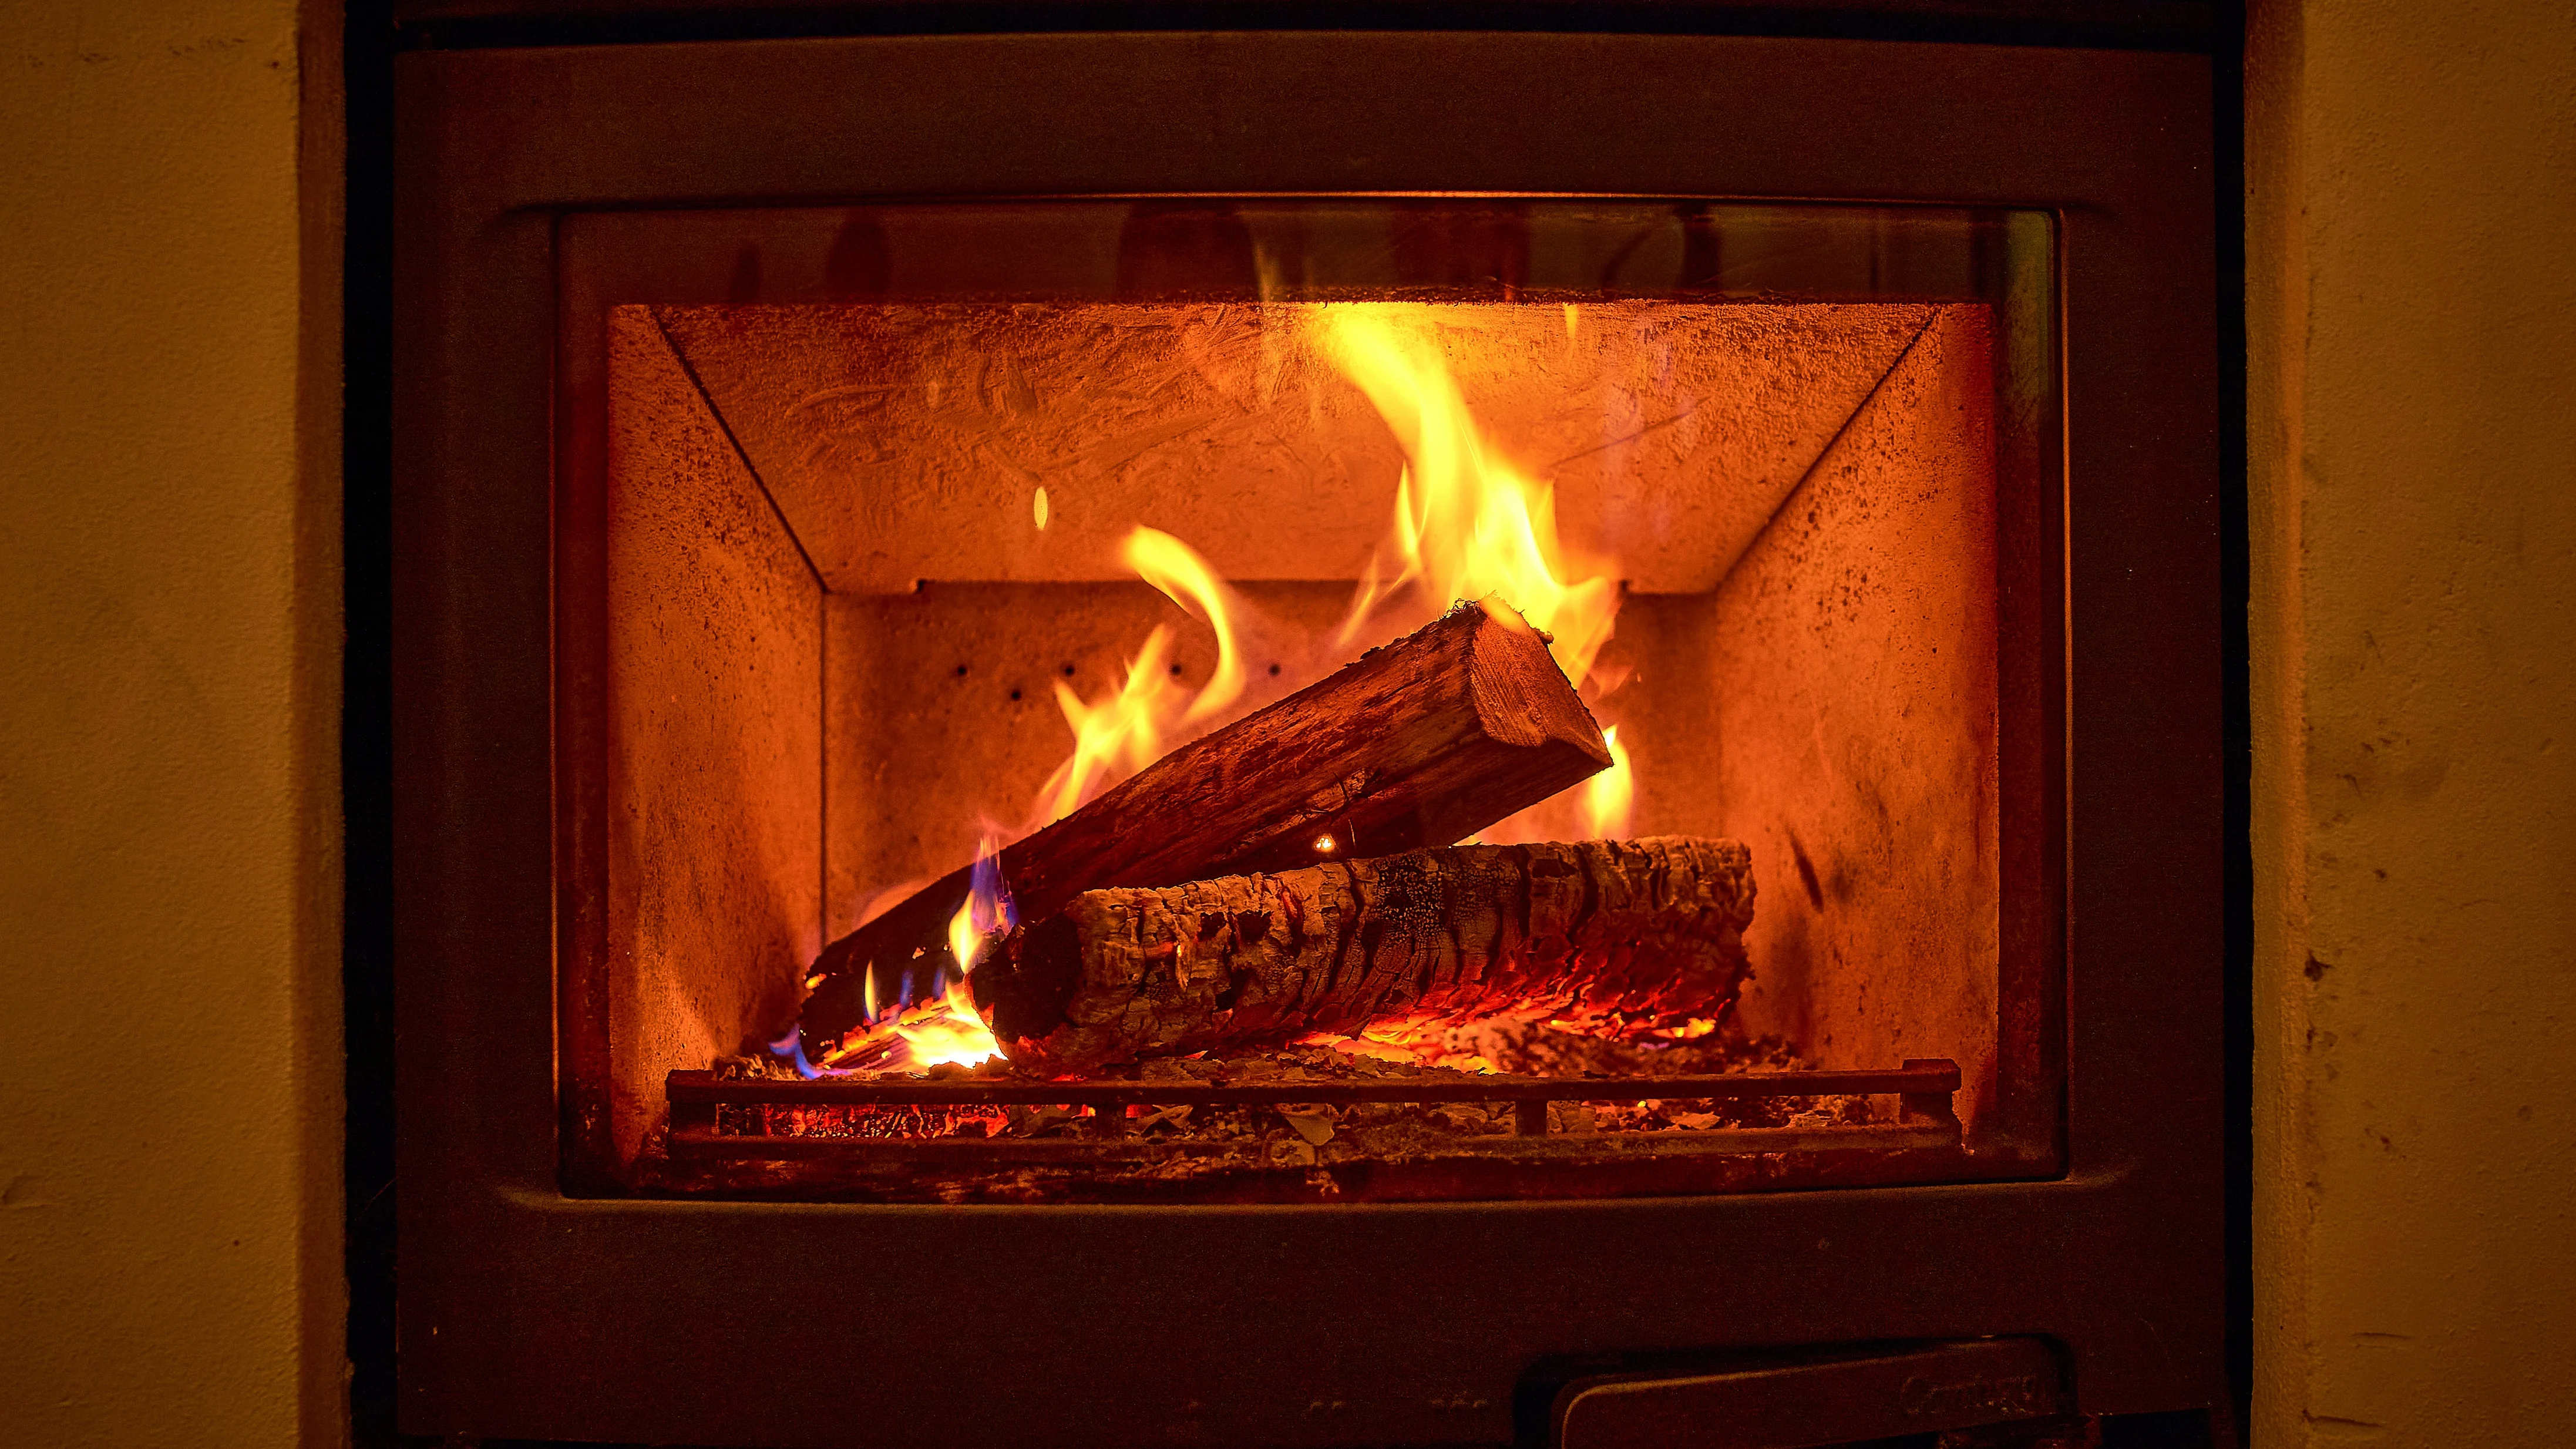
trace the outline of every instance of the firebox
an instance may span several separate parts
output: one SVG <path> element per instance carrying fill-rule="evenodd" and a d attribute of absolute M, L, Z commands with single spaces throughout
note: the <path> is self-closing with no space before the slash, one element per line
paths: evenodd
<path fill-rule="evenodd" d="M 557 605 L 601 653 L 602 770 L 560 910 L 596 923 L 567 961 L 574 1143 L 607 1180 L 651 1190 L 1016 1198 L 1538 1195 L 2026 1174 L 2055 1165 L 2054 1063 L 2000 1023 L 2045 1013 L 2046 942 L 2001 939 L 2005 859 L 2034 855 L 2046 788 L 2004 796 L 2002 699 L 2039 700 L 2047 616 L 1998 617 L 1999 579 L 2055 569 L 2034 514 L 2054 410 L 2053 227 L 2044 212 L 1477 197 L 1000 202 L 572 218 L 559 235 L 569 294 L 605 304 L 567 318 L 572 407 L 597 414 L 601 591 Z M 646 254 L 728 299 L 632 301 L 618 259 Z M 2045 729 L 2030 709 L 2008 728 L 2017 751 Z"/>
<path fill-rule="evenodd" d="M 1781 1446 L 2209 1404 L 2217 1395 L 2215 359 L 2206 63 L 2174 55 L 1674 36 L 1250 33 L 918 37 L 413 54 L 402 76 L 399 647 L 404 1396 L 419 1430 L 756 1444 L 1091 1442 L 1449 1443 L 1638 1438 L 1789 1395 Z"/>

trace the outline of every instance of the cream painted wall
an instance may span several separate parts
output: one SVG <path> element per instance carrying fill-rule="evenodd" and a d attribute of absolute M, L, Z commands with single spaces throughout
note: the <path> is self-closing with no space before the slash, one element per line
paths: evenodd
<path fill-rule="evenodd" d="M 2256 4 L 2248 68 L 2257 902 L 2257 1445 L 2554 1446 L 2576 1441 L 2576 6 L 2561 0 L 2280 0 Z"/>
<path fill-rule="evenodd" d="M 336 64 L 302 76 L 295 0 L 0 0 L 0 693 L 0 1443 L 35 1446 L 282 1445 L 340 1439 L 343 1313 L 339 1256 L 337 222 Z M 320 15 L 313 54 L 336 57 L 336 18 Z"/>
<path fill-rule="evenodd" d="M 327 1443 L 341 1435 L 337 1171 L 335 254 L 328 71 L 302 76 L 292 0 L 4 0 L 0 102 L 0 478 L 0 1440 L 52 1445 Z M 2576 1388 L 2576 700 L 2576 7 L 2539 0 L 2258 2 L 2250 64 L 2258 896 L 2258 1445 L 2502 1446 L 2565 1442 Z"/>

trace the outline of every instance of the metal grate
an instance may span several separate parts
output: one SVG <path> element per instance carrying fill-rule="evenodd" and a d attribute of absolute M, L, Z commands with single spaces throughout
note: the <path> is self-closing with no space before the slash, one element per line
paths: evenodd
<path fill-rule="evenodd" d="M 1595 1143 L 1656 1142 L 1702 1151 L 1781 1151 L 1827 1145 L 1956 1146 L 1960 1127 L 1951 1102 L 1962 1078 L 1954 1061 L 1917 1058 L 1894 1070 L 1807 1071 L 1596 1078 L 1478 1076 L 1316 1081 L 1056 1081 L 844 1077 L 801 1081 L 728 1080 L 706 1071 L 672 1071 L 667 1084 L 673 1155 L 748 1161 L 888 1154 L 954 1160 L 1181 1154 L 1218 1146 L 1191 1142 L 1148 1142 L 1126 1137 L 1127 1108 L 1163 1106 L 1263 1106 L 1311 1104 L 1511 1102 L 1518 1137 L 1464 1141 L 1461 1148 L 1490 1154 L 1549 1134 L 1549 1104 L 1874 1095 L 1899 1097 L 1900 1122 L 1841 1128 L 1743 1128 L 1682 1132 L 1612 1132 L 1586 1135 Z M 755 1134 L 721 1130 L 721 1108 L 776 1107 L 965 1107 L 1054 1106 L 1089 1110 L 1090 1139 L 994 1139 Z"/>

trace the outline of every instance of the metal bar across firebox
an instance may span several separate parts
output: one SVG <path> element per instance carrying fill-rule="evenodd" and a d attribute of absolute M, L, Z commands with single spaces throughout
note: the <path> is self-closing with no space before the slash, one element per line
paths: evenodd
<path fill-rule="evenodd" d="M 1613 1078 L 1545 1078 L 1506 1076 L 1340 1080 L 1038 1082 L 968 1078 L 828 1078 L 795 1081 L 722 1079 L 707 1071 L 671 1071 L 667 1080 L 668 1100 L 675 1106 L 1029 1105 L 1106 1106 L 1153 1105 L 1257 1105 L 1279 1103 L 1544 1102 L 1607 1102 L 1843 1095 L 1949 1095 L 1960 1087 L 1960 1071 L 1950 1059 L 1910 1060 L 1897 1070 L 1804 1071 Z"/>

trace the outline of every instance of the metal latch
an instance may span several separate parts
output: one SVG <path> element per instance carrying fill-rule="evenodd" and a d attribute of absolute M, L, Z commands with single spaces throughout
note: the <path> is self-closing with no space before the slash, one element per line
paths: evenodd
<path fill-rule="evenodd" d="M 1560 1449 L 1801 1449 L 2044 1417 L 2062 1411 L 2057 1359 L 2040 1339 L 1996 1338 L 1834 1354 L 1755 1359 L 1702 1372 L 1607 1374 L 1567 1381 L 1552 1402 L 1550 1442 Z"/>

